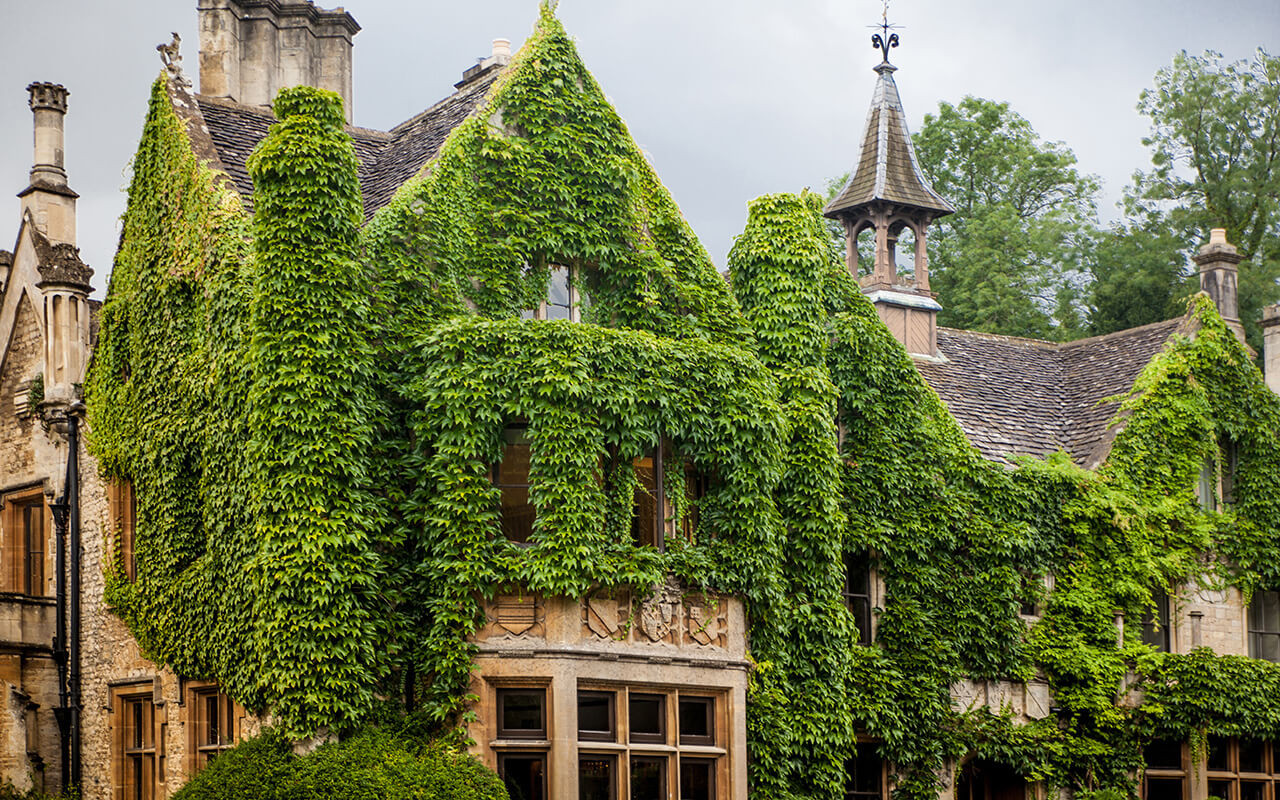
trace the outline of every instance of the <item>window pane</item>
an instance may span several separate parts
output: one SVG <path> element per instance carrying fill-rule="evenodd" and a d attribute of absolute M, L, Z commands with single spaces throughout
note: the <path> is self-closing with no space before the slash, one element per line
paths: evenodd
<path fill-rule="evenodd" d="M 519 442 L 506 445 L 501 463 L 497 466 L 495 483 L 500 487 L 501 494 L 500 509 L 502 533 L 508 540 L 523 543 L 531 538 L 535 512 L 529 496 L 530 450 L 528 443 Z M 523 430 L 507 429 L 508 439 L 523 436 Z"/>
<path fill-rule="evenodd" d="M 1229 758 L 1230 742 L 1229 738 L 1218 736 L 1209 736 L 1207 744 L 1207 768 L 1213 770 L 1227 770 L 1231 768 Z"/>
<path fill-rule="evenodd" d="M 681 697 L 679 703 L 679 736 L 682 742 L 690 740 L 702 740 L 707 743 L 712 743 L 714 739 L 713 718 L 714 698 L 691 698 Z"/>
<path fill-rule="evenodd" d="M 872 743 L 858 743 L 856 757 L 846 762 L 847 777 L 846 782 L 846 797 L 879 797 L 881 792 L 882 762 Z"/>
<path fill-rule="evenodd" d="M 613 693 L 599 692 L 578 692 L 578 726 L 580 735 L 597 739 L 614 740 L 613 710 L 614 697 Z"/>
<path fill-rule="evenodd" d="M 1261 633 L 1254 636 L 1257 641 L 1255 648 L 1254 657 L 1263 659 L 1274 662 L 1280 662 L 1280 635 L 1269 633 Z"/>
<path fill-rule="evenodd" d="M 1169 598 L 1162 590 L 1158 590 L 1152 594 L 1155 608 L 1145 611 L 1142 626 L 1142 639 L 1144 643 L 1162 652 L 1170 652 L 1170 640 L 1169 629 L 1170 625 L 1169 606 Z"/>
<path fill-rule="evenodd" d="M 634 511 L 632 521 L 632 534 L 633 544 L 657 546 L 657 498 L 656 475 L 653 457 L 634 460 L 633 465 L 638 484 L 635 490 Z"/>
<path fill-rule="evenodd" d="M 1210 796 L 1219 800 L 1235 800 L 1231 796 L 1231 781 L 1221 780 L 1210 780 L 1208 783 L 1208 790 Z"/>
<path fill-rule="evenodd" d="M 1149 778 L 1147 780 L 1146 800 L 1183 800 L 1183 780 L 1179 778 Z"/>
<path fill-rule="evenodd" d="M 1264 744 L 1261 740 L 1245 739 L 1239 742 L 1239 769 L 1243 772 L 1265 772 L 1264 756 L 1265 748 Z"/>
<path fill-rule="evenodd" d="M 1182 746 L 1180 742 L 1167 740 L 1157 740 L 1148 744 L 1144 750 L 1145 763 L 1148 768 L 1167 769 L 1183 769 L 1182 754 Z"/>
<path fill-rule="evenodd" d="M 593 755 L 581 757 L 579 764 L 579 800 L 613 800 L 614 778 L 614 756 L 597 756 Z"/>
<path fill-rule="evenodd" d="M 545 758 L 540 755 L 507 755 L 500 759 L 500 771 L 511 800 L 545 800 Z"/>
<path fill-rule="evenodd" d="M 1247 781 L 1241 780 L 1239 786 L 1240 795 L 1238 800 L 1264 800 L 1266 783 L 1261 781 Z"/>
<path fill-rule="evenodd" d="M 546 310 L 546 319 L 551 320 L 567 320 L 571 318 L 571 314 L 569 270 L 564 267 L 553 267 L 550 272 L 550 277 Z"/>
<path fill-rule="evenodd" d="M 680 764 L 680 800 L 714 800 L 714 761 L 710 760 L 682 758 Z"/>
<path fill-rule="evenodd" d="M 543 713 L 545 694 L 542 690 L 501 690 L 499 694 L 500 724 L 500 733 L 510 733 L 541 734 L 545 729 Z"/>
<path fill-rule="evenodd" d="M 629 701 L 629 723 L 632 741 L 664 741 L 665 727 L 665 697 L 660 695 L 631 694 Z"/>
<path fill-rule="evenodd" d="M 667 800 L 665 769 L 666 759 L 638 758 L 632 757 L 631 762 L 630 790 L 630 800 Z"/>
<path fill-rule="evenodd" d="M 1280 592 L 1269 591 L 1262 593 L 1262 599 L 1263 617 L 1261 630 L 1272 633 L 1280 632 Z"/>

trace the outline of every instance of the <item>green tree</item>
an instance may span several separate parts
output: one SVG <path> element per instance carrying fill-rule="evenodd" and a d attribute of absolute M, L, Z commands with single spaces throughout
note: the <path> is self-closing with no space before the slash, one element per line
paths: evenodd
<path fill-rule="evenodd" d="M 957 212 L 936 222 L 930 233 L 930 278 L 942 301 L 939 324 L 1006 334 L 1059 339 L 1072 339 L 1082 331 L 1086 276 L 1079 266 L 1094 232 L 1099 180 L 1077 171 L 1074 153 L 1062 143 L 1042 141 L 1029 122 L 1002 103 L 969 96 L 956 105 L 941 103 L 937 114 L 928 114 L 914 140 L 920 164 L 935 189 L 955 205 Z"/>
<path fill-rule="evenodd" d="M 1280 299 L 1276 281 L 1280 274 L 1280 119 L 1280 59 L 1259 49 L 1252 59 L 1229 63 L 1212 51 L 1196 57 L 1180 51 L 1169 66 L 1156 73 L 1153 88 L 1143 91 L 1137 108 L 1151 120 L 1151 134 L 1142 141 L 1152 149 L 1152 169 L 1136 173 L 1125 200 L 1131 225 L 1146 241 L 1133 246 L 1149 255 L 1135 260 L 1129 274 L 1105 264 L 1096 276 L 1094 307 L 1099 309 L 1117 295 L 1131 295 L 1128 304 L 1137 316 L 1102 311 L 1093 322 L 1096 333 L 1127 327 L 1146 319 L 1136 301 L 1135 286 L 1157 293 L 1146 297 L 1147 307 L 1166 306 L 1184 293 L 1187 287 L 1167 279 L 1171 260 L 1187 265 L 1196 247 L 1207 240 L 1211 228 L 1223 227 L 1248 260 L 1240 266 L 1239 313 L 1254 348 L 1260 345 L 1259 321 L 1262 306 Z"/>

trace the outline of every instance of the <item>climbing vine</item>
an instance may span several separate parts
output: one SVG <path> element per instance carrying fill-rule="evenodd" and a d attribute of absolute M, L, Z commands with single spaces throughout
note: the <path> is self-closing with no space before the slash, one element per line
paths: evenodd
<path fill-rule="evenodd" d="M 1184 329 L 1137 379 L 1107 463 L 1089 472 L 1061 455 L 1004 466 L 982 459 L 830 250 L 815 195 L 770 195 L 755 201 L 730 257 L 730 282 L 720 276 L 547 7 L 537 29 L 475 114 L 454 130 L 433 162 L 363 228 L 356 158 L 335 94 L 301 87 L 276 98 L 277 122 L 248 163 L 256 188 L 251 216 L 222 177 L 198 162 L 169 84 L 155 84 L 87 391 L 93 451 L 107 476 L 134 481 L 138 500 L 135 579 L 113 565 L 106 597 L 149 655 L 187 676 L 214 678 L 248 708 L 273 711 L 288 736 L 352 732 L 408 702 L 437 725 L 463 714 L 483 600 L 509 588 L 571 598 L 624 587 L 643 593 L 673 573 L 692 587 L 735 593 L 747 601 L 753 662 L 748 714 L 752 792 L 762 798 L 828 797 L 841 792 L 846 758 L 871 746 L 894 764 L 900 798 L 934 798 L 942 770 L 971 753 L 1082 793 L 1129 790 L 1148 738 L 1280 733 L 1280 693 L 1246 697 L 1244 686 L 1275 686 L 1280 672 L 1271 664 L 1198 651 L 1186 657 L 1153 653 L 1132 623 L 1118 646 L 1114 614 L 1141 620 L 1157 593 L 1200 583 L 1251 591 L 1280 588 L 1280 406 L 1209 301 L 1192 299 Z M 705 495 L 691 499 L 683 469 L 667 471 L 678 517 L 697 513 L 697 529 L 661 553 L 630 540 L 636 460 L 661 445 L 688 474 L 708 477 Z M 530 500 L 538 512 L 528 547 L 502 537 L 491 467 L 502 455 L 504 429 L 521 424 L 531 445 Z M 1052 687 L 1055 712 L 1026 726 L 996 712 L 958 709 L 951 688 L 966 679 L 1026 681 L 1040 676 Z M 870 559 L 887 588 L 873 646 L 864 646 L 841 599 L 844 559 Z M 570 267 L 588 325 L 521 319 L 544 298 L 553 267 Z M 1238 456 L 1235 504 L 1204 512 L 1192 492 L 1205 462 L 1222 470 L 1228 445 Z M 1033 625 L 1017 613 L 1029 596 L 1045 610 Z"/>

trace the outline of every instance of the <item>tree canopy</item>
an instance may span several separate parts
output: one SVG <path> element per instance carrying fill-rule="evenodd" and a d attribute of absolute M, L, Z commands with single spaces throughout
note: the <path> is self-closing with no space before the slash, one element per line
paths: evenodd
<path fill-rule="evenodd" d="M 1099 334 L 1143 323 L 1154 309 L 1169 307 L 1198 286 L 1193 275 L 1182 281 L 1170 280 L 1171 265 L 1180 262 L 1189 276 L 1189 257 L 1214 227 L 1222 227 L 1247 260 L 1240 265 L 1239 312 L 1253 347 L 1260 348 L 1259 320 L 1262 307 L 1280 298 L 1280 165 L 1280 59 L 1259 49 L 1252 59 L 1226 63 L 1220 53 L 1208 52 L 1198 57 L 1180 51 L 1169 66 L 1156 73 L 1154 86 L 1141 94 L 1138 109 L 1151 120 L 1151 133 L 1142 142 L 1151 148 L 1152 168 L 1137 172 L 1126 194 L 1124 231 L 1132 241 L 1121 249 L 1137 255 L 1127 264 L 1113 260 L 1116 251 L 1099 251 L 1094 274 L 1092 328 Z"/>
<path fill-rule="evenodd" d="M 1075 156 L 1063 143 L 1042 141 L 1029 122 L 1004 103 L 968 96 L 958 104 L 941 103 L 937 114 L 928 114 L 914 140 L 921 166 L 937 191 L 954 203 L 957 212 L 936 222 L 931 235 L 931 279 L 944 301 L 939 323 L 948 326 L 1041 338 L 1070 339 L 1081 327 L 1079 288 L 1082 282 L 1079 253 L 1087 241 L 1096 213 L 1099 179 L 1079 173 Z"/>

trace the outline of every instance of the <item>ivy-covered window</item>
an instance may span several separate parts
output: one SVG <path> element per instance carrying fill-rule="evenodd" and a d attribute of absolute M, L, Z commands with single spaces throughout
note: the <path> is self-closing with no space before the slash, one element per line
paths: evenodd
<path fill-rule="evenodd" d="M 239 725 L 243 712 L 231 698 L 219 690 L 215 683 L 195 683 L 187 686 L 185 710 L 190 760 L 189 774 L 193 775 L 205 767 L 221 754 L 233 747 L 238 738 Z"/>
<path fill-rule="evenodd" d="M 1209 795 L 1224 800 L 1265 800 L 1276 797 L 1275 790 L 1280 789 L 1280 752 L 1275 744 L 1255 739 L 1242 739 L 1214 736 L 1208 736 L 1206 759 Z"/>
<path fill-rule="evenodd" d="M 883 761 L 876 751 L 873 742 L 859 742 L 857 746 L 857 755 L 846 762 L 846 780 L 844 796 L 845 800 L 881 800 L 884 796 L 884 786 L 885 770 Z"/>
<path fill-rule="evenodd" d="M 1188 786 L 1186 762 L 1186 749 L 1182 741 L 1170 740 L 1157 740 L 1148 744 L 1144 749 L 1144 758 L 1145 768 L 1142 800 L 1185 800 Z"/>
<path fill-rule="evenodd" d="M 1273 591 L 1255 592 L 1250 604 L 1248 617 L 1249 625 L 1249 652 L 1251 657 L 1267 660 L 1273 662 L 1280 662 L 1280 592 Z"/>
<path fill-rule="evenodd" d="M 504 447 L 502 459 L 493 469 L 492 482 L 500 491 L 500 516 L 502 533 L 509 540 L 518 543 L 527 543 L 532 535 L 535 512 L 530 496 L 530 446 L 525 425 L 511 425 L 504 430 Z"/>
<path fill-rule="evenodd" d="M 113 534 L 117 557 L 125 575 L 131 580 L 136 579 L 135 533 L 136 527 L 136 500 L 133 483 L 127 480 L 113 479 L 108 485 L 108 504 L 109 526 Z"/>
<path fill-rule="evenodd" d="M 1197 499 L 1202 509 L 1210 511 L 1217 510 L 1217 484 L 1215 467 L 1211 460 L 1206 460 L 1202 466 L 1197 487 Z"/>
<path fill-rule="evenodd" d="M 665 546 L 665 504 L 663 494 L 663 452 L 659 447 L 650 454 L 633 462 L 637 485 L 635 492 L 631 534 L 633 543 L 639 546 L 652 546 L 662 550 Z"/>
<path fill-rule="evenodd" d="M 589 305 L 586 298 L 579 290 L 577 284 L 579 274 L 577 269 L 554 264 L 550 269 L 547 297 L 537 308 L 525 310 L 521 315 L 523 319 L 556 320 L 567 320 L 573 322 L 581 322 L 581 311 Z"/>
<path fill-rule="evenodd" d="M 1167 593 L 1160 589 L 1155 589 L 1152 594 L 1154 608 L 1149 608 L 1145 611 L 1142 623 L 1142 641 L 1160 652 L 1171 652 L 1170 599 Z"/>
<path fill-rule="evenodd" d="M 859 633 L 859 645 L 870 645 L 873 640 L 873 633 L 871 619 L 872 608 L 871 595 L 872 576 L 868 556 L 864 554 L 846 554 L 844 559 L 845 577 L 842 595 L 846 606 L 852 614 Z"/>
<path fill-rule="evenodd" d="M 1222 503 L 1229 507 L 1236 504 L 1235 490 L 1239 463 L 1239 448 L 1237 443 L 1225 435 L 1220 442 L 1220 447 L 1223 461 L 1222 468 Z"/>

